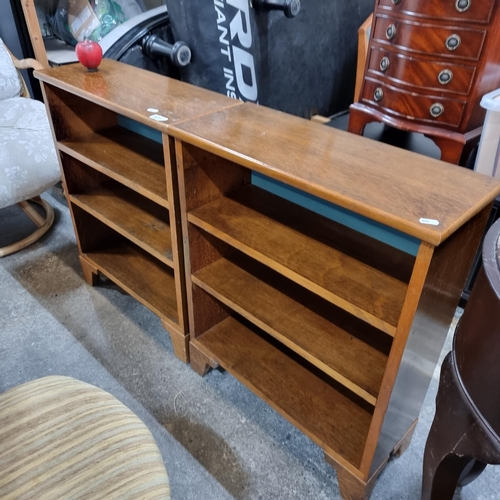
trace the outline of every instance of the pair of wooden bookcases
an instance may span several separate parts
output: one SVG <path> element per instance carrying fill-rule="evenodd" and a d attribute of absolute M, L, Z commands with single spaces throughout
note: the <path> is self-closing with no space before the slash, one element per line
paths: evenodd
<path fill-rule="evenodd" d="M 496 180 L 256 105 L 244 104 L 214 93 L 105 59 L 98 72 L 88 73 L 80 64 L 38 71 L 61 160 L 65 188 L 74 223 L 84 278 L 92 285 L 101 272 L 158 315 L 171 336 L 176 354 L 201 374 L 218 365 L 226 369 L 300 429 L 324 450 L 326 459 L 336 468 L 343 498 L 353 500 L 368 498 L 377 476 L 391 454 L 409 444 L 422 402 L 492 204 L 500 189 Z M 359 224 L 401 234 L 416 247 L 409 253 L 321 215 L 316 206 L 331 207 L 336 204 L 342 217 L 354 217 Z M 276 185 L 274 194 L 255 181 L 260 177 Z M 295 194 L 297 204 L 279 195 L 281 189 Z"/>

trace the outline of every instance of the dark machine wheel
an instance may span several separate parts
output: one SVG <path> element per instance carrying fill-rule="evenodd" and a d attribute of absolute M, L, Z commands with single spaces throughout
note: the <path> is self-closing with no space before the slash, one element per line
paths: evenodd
<path fill-rule="evenodd" d="M 137 67 L 145 69 L 180 80 L 179 67 L 189 64 L 191 57 L 191 52 L 186 43 L 175 41 L 171 30 L 168 12 L 165 10 L 138 22 L 116 40 L 105 52 L 104 57 L 112 59 Z"/>

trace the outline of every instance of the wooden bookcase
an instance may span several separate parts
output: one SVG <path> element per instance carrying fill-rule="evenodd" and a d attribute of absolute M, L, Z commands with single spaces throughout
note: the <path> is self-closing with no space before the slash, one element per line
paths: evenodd
<path fill-rule="evenodd" d="M 88 73 L 79 64 L 38 71 L 60 156 L 65 187 L 73 219 L 85 279 L 93 285 L 99 272 L 107 276 L 157 314 L 171 335 L 176 354 L 201 374 L 220 364 L 316 442 L 336 469 L 343 498 L 350 500 L 366 499 L 380 471 L 392 453 L 404 450 L 411 438 L 423 400 L 493 202 L 500 193 L 500 183 L 495 179 L 262 107 L 236 102 L 223 96 L 105 59 L 97 73 Z M 335 205 L 413 239 L 418 250 L 413 256 L 258 187 L 251 179 L 257 173 L 323 202 Z M 139 134 L 130 130 L 124 118 L 147 127 Z"/>
<path fill-rule="evenodd" d="M 186 363 L 189 359 L 185 283 L 177 197 L 171 162 L 172 149 L 167 131 L 171 124 L 238 103 L 228 98 L 110 60 L 104 60 L 98 72 L 90 73 L 78 64 L 35 72 L 35 76 L 40 79 L 59 154 L 65 191 L 73 219 L 84 277 L 89 284 L 96 285 L 99 272 L 103 274 L 155 313 L 170 334 L 176 355 Z M 130 123 L 123 118 L 131 119 L 136 126 L 146 125 L 145 133 L 140 134 L 130 130 Z M 150 116 L 163 117 L 159 122 Z"/>
<path fill-rule="evenodd" d="M 190 334 L 191 367 L 202 375 L 217 365 L 227 370 L 305 433 L 325 451 L 325 457 L 336 469 L 343 498 L 357 500 L 369 497 L 374 481 L 392 453 L 403 451 L 409 442 L 429 383 L 494 198 L 500 191 L 500 183 L 481 175 L 252 104 L 244 104 L 172 126 L 169 132 L 175 139 L 185 257 Z M 416 257 L 331 220 L 252 184 L 252 173 L 258 173 L 411 236 L 419 241 Z M 421 218 L 438 220 L 436 226 L 421 223 Z"/>

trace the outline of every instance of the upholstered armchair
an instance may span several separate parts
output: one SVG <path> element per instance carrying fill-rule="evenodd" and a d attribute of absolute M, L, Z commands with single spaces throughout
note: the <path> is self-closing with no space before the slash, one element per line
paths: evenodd
<path fill-rule="evenodd" d="M 27 237 L 0 249 L 0 257 L 16 252 L 35 242 L 46 233 L 53 223 L 54 215 L 52 207 L 38 195 L 58 182 L 60 178 L 60 171 L 44 103 L 31 99 L 19 69 L 42 68 L 34 59 L 16 60 L 0 38 L 0 230 L 6 223 L 1 209 L 17 204 L 35 224 L 36 230 Z M 46 214 L 41 215 L 39 210 L 35 210 L 33 203 L 40 205 Z"/>

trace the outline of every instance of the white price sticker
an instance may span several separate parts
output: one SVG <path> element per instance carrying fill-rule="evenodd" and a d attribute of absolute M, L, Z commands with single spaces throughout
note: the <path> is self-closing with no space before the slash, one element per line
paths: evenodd
<path fill-rule="evenodd" d="M 158 114 L 154 114 L 149 117 L 152 119 L 160 122 L 167 121 L 168 119 L 168 118 L 164 116 Z"/>
<path fill-rule="evenodd" d="M 424 218 L 420 218 L 419 221 L 422 224 L 428 225 L 437 226 L 439 225 L 439 221 L 435 219 Z"/>

